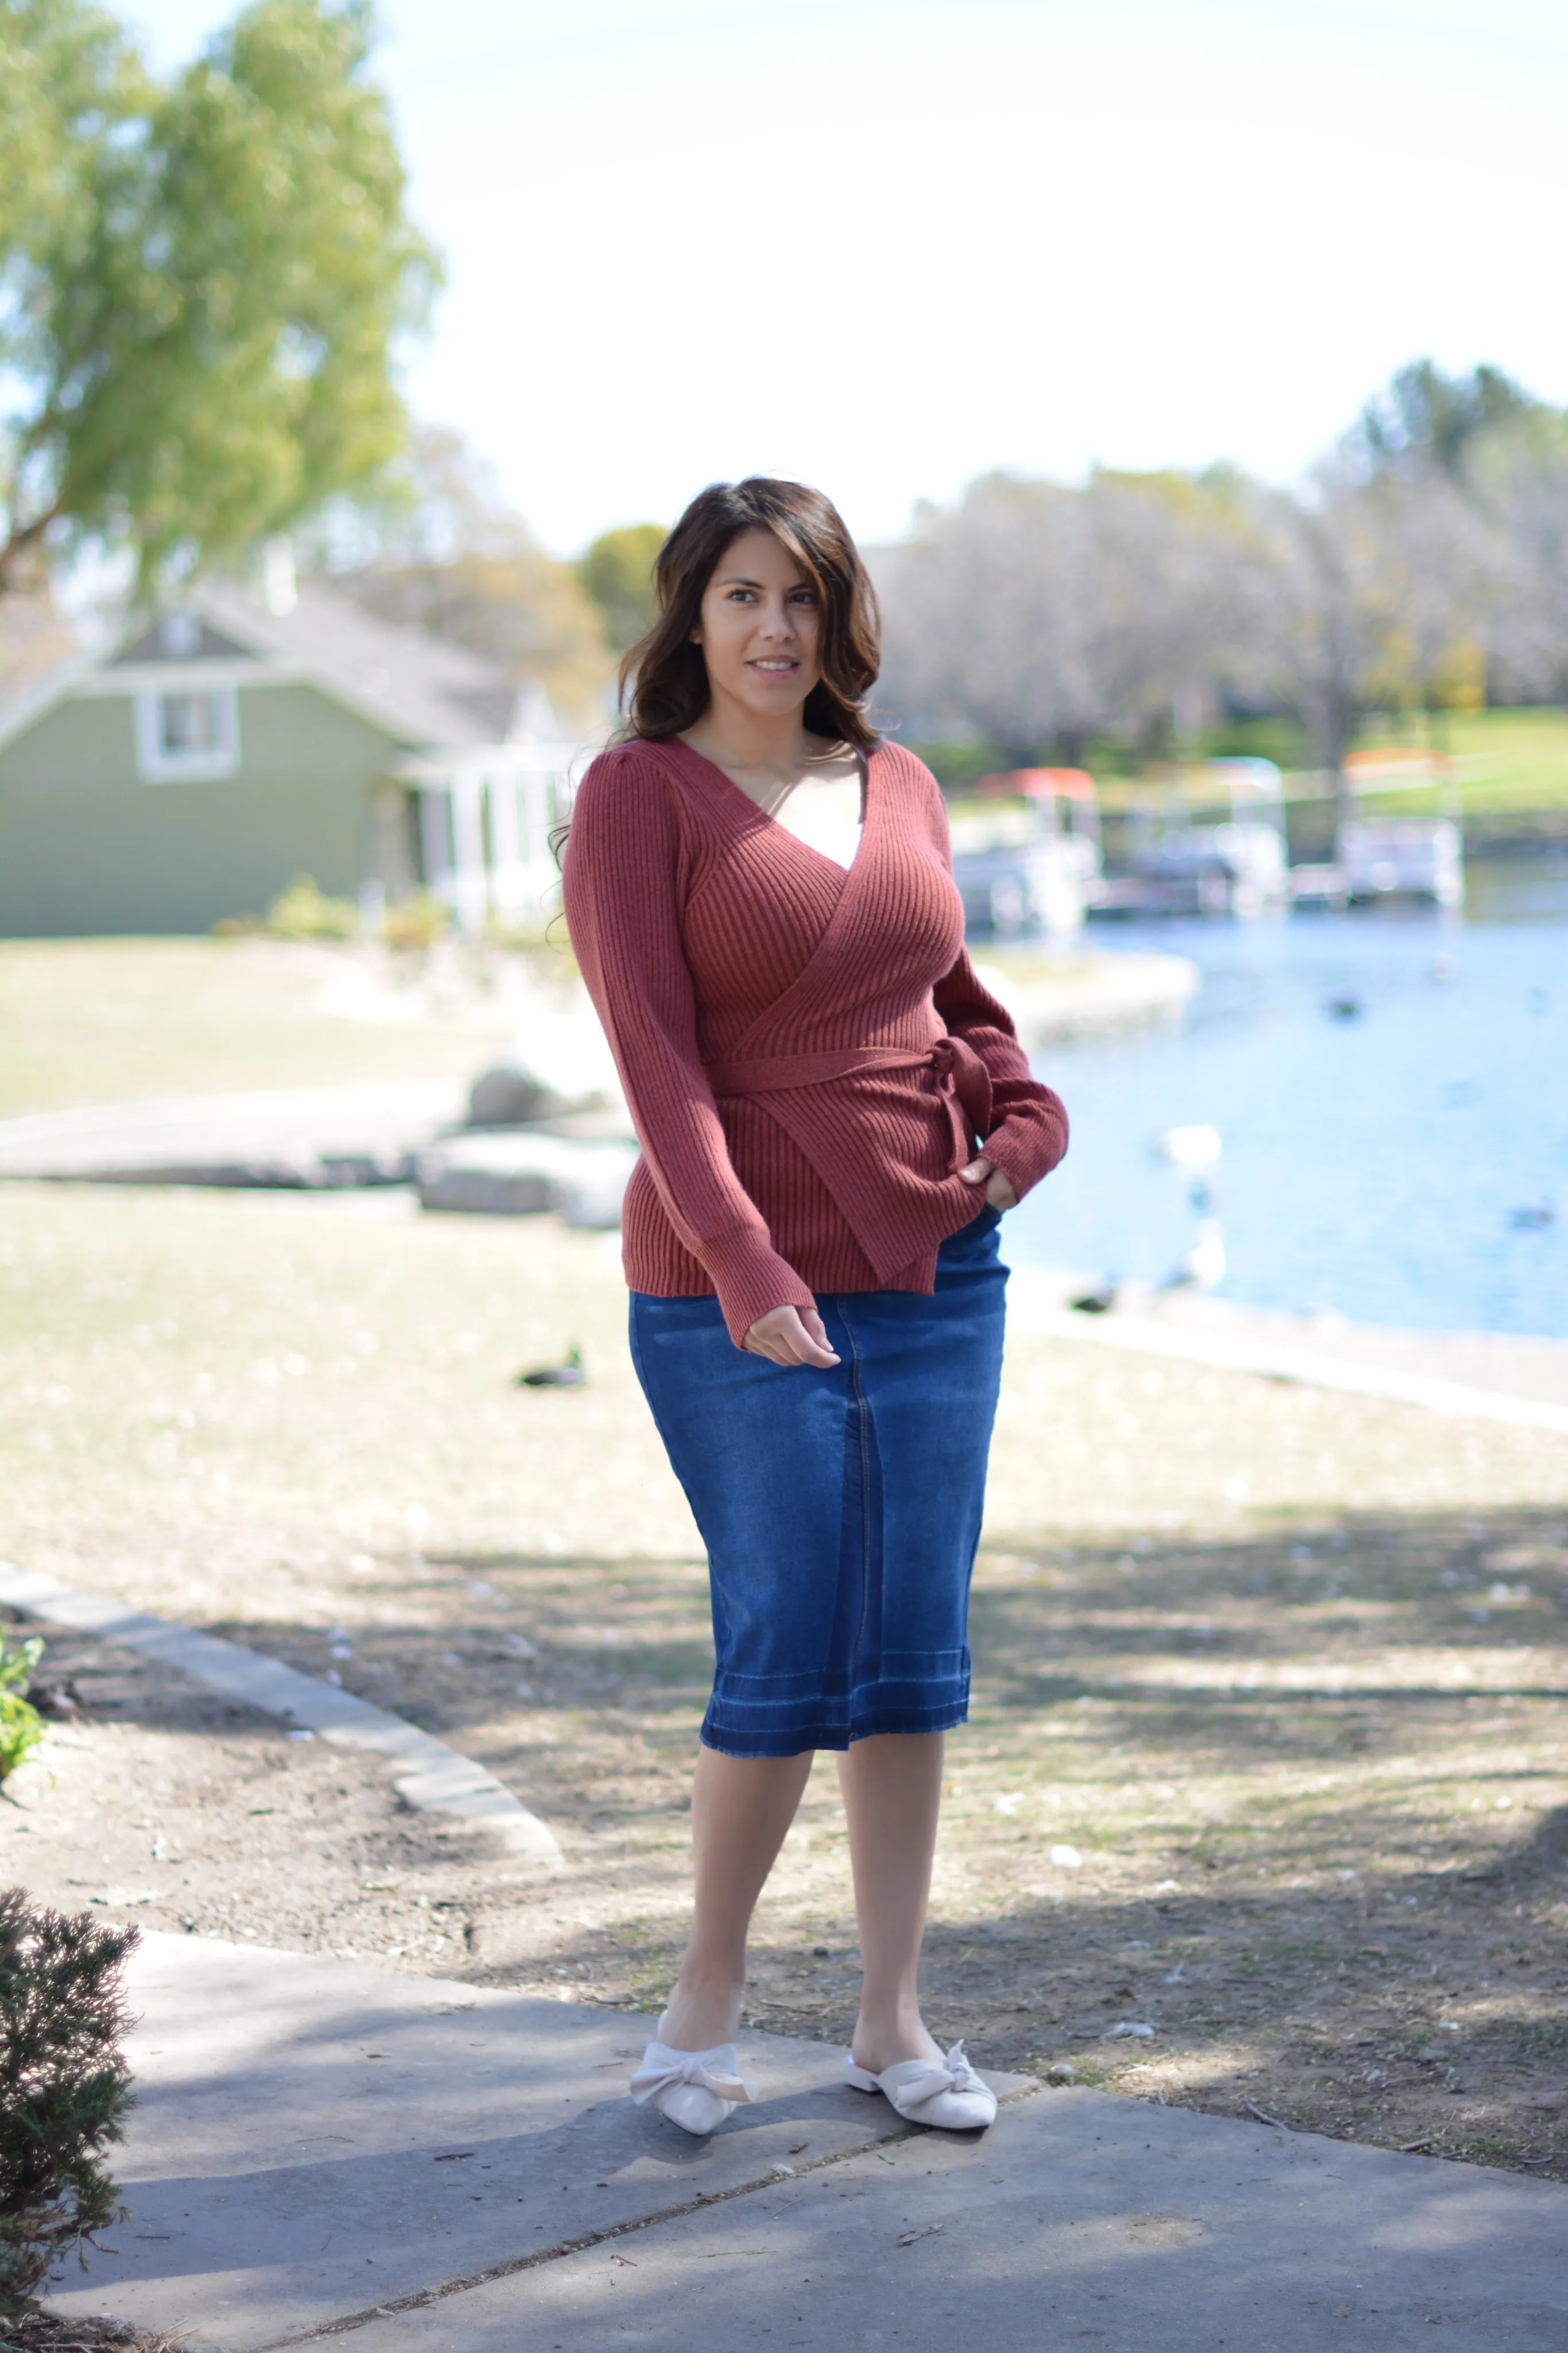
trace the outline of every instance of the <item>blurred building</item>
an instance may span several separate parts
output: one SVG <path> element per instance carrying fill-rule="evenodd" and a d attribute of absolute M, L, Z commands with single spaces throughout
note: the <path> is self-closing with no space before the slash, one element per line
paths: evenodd
<path fill-rule="evenodd" d="M 105 652 L 58 661 L 0 712 L 0 936 L 200 933 L 223 918 L 260 913 L 294 876 L 309 873 L 327 894 L 358 898 L 367 912 L 426 886 L 448 901 L 465 929 L 488 919 L 530 923 L 555 875 L 547 837 L 565 807 L 574 747 L 563 744 L 547 704 L 468 650 L 375 620 L 325 586 L 269 574 L 258 598 L 226 585 L 204 585 L 150 621 L 144 616 Z"/>

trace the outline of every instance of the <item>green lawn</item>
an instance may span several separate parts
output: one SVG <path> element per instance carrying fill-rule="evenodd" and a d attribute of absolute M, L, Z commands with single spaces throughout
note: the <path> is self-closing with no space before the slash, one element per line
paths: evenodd
<path fill-rule="evenodd" d="M 521 1026 L 520 990 L 527 987 L 528 966 L 521 956 L 447 946 L 431 960 L 401 961 L 381 951 L 271 940 L 146 939 L 0 942 L 0 1117 L 68 1105 L 180 1094 L 468 1076 Z"/>
<path fill-rule="evenodd" d="M 1461 775 L 1461 803 L 1467 818 L 1568 809 L 1568 712 L 1557 709 L 1525 709 L 1451 715 L 1444 723 L 1448 751 L 1469 771 Z M 1387 795 L 1366 795 L 1367 806 L 1391 813 L 1426 814 L 1437 806 L 1434 790 L 1412 790 Z M 1420 722 L 1401 725 L 1384 723 L 1363 733 L 1364 744 L 1419 744 L 1426 740 Z"/>
<path fill-rule="evenodd" d="M 1477 817 L 1568 809 L 1568 712 L 1554 706 L 1449 714 L 1432 723 L 1423 714 L 1373 717 L 1362 731 L 1355 748 L 1391 745 L 1444 747 L 1473 770 L 1462 782 L 1464 813 Z M 1269 720 L 1246 723 L 1215 740 L 1228 753 L 1249 753 L 1274 758 L 1287 771 L 1310 768 L 1314 755 L 1291 722 Z M 1091 746 L 1085 761 L 1097 781 L 1102 809 L 1118 810 L 1146 802 L 1151 784 L 1124 747 Z M 1001 755 L 984 747 L 932 745 L 915 746 L 941 776 L 954 808 L 968 800 L 980 773 L 1004 765 Z M 1372 807 L 1419 816 L 1436 808 L 1436 793 L 1412 790 L 1365 797 Z M 1204 771 L 1189 770 L 1189 788 L 1201 796 Z"/>

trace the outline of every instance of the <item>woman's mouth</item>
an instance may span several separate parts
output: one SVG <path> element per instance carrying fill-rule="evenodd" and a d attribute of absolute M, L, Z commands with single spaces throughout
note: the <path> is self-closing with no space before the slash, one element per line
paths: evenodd
<path fill-rule="evenodd" d="M 747 665 L 764 676 L 788 676 L 793 674 L 800 668 L 797 660 L 783 658 L 762 658 L 752 661 Z"/>

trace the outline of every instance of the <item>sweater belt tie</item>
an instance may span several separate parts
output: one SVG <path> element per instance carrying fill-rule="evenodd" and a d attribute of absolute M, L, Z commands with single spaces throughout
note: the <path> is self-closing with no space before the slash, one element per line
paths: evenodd
<path fill-rule="evenodd" d="M 705 1072 L 715 1096 L 757 1096 L 794 1091 L 869 1071 L 922 1069 L 931 1071 L 948 1115 L 952 1139 L 951 1173 L 956 1173 L 970 1161 L 974 1137 L 984 1141 L 994 1123 L 991 1078 L 979 1056 L 961 1039 L 944 1035 L 927 1050 L 869 1046 L 706 1064 Z"/>

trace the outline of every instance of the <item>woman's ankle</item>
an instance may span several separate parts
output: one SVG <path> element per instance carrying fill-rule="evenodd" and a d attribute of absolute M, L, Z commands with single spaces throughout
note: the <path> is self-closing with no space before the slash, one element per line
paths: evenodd
<path fill-rule="evenodd" d="M 740 1984 L 684 1984 L 678 1980 L 667 2004 L 660 2035 L 669 2048 L 685 2051 L 704 2051 L 734 2040 L 740 2025 L 742 1989 Z"/>
<path fill-rule="evenodd" d="M 864 2007 L 858 2018 L 851 2044 L 852 2054 L 857 2064 L 876 2074 L 893 2065 L 910 2060 L 941 2058 L 941 2050 L 916 2010 L 877 2010 Z"/>

